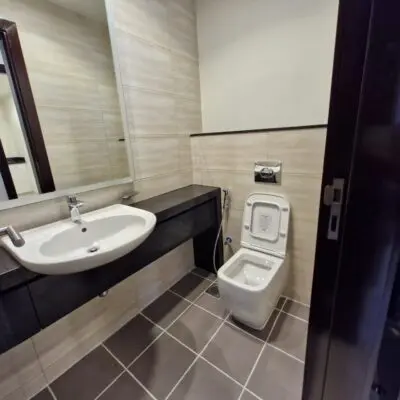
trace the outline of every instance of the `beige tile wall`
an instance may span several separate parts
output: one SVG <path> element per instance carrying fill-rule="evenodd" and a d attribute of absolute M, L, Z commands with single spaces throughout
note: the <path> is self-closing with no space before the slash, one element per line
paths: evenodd
<path fill-rule="evenodd" d="M 119 82 L 122 90 L 123 104 L 127 128 L 129 132 L 135 175 L 135 188 L 140 194 L 135 198 L 139 200 L 187 185 L 192 182 L 192 172 L 189 133 L 201 131 L 201 115 L 195 10 L 193 0 L 114 0 L 107 2 L 109 25 L 111 33 L 113 50 L 119 73 Z"/>
<path fill-rule="evenodd" d="M 171 286 L 191 269 L 194 265 L 192 243 L 188 241 L 111 289 L 107 297 L 94 299 L 42 331 L 35 336 L 0 356 L 0 400 L 26 400 L 38 393 L 45 385 L 53 381 L 131 319 L 141 310 Z"/>
<path fill-rule="evenodd" d="M 192 183 L 192 165 L 189 133 L 201 131 L 201 120 L 196 31 L 193 2 L 189 0 L 115 0 L 108 2 L 109 20 L 123 100 L 122 116 L 125 116 L 131 142 L 130 150 L 134 160 L 136 200 L 148 198 Z M 189 241 L 113 288 L 107 297 L 93 300 L 22 344 L 0 356 L 0 400 L 26 400 L 38 392 L 43 386 L 56 378 L 114 332 L 194 266 L 192 245 Z M 106 152 L 95 140 L 97 133 L 88 128 L 95 127 L 98 132 L 105 126 L 105 137 L 111 139 L 120 133 L 121 125 L 115 109 L 110 106 L 111 113 L 98 114 L 99 96 L 94 94 L 93 81 L 86 77 L 81 65 L 75 65 L 73 86 L 78 90 L 77 109 L 69 107 L 74 95 L 71 87 L 63 83 L 65 76 L 53 74 L 56 69 L 63 69 L 63 60 L 54 56 L 52 68 L 44 63 L 33 65 L 32 85 L 38 85 L 47 78 L 62 96 L 62 101 L 57 108 L 51 106 L 57 99 L 51 90 L 41 92 L 37 99 L 42 124 L 47 125 L 65 139 L 65 144 L 47 137 L 62 171 L 69 165 L 62 157 L 69 152 L 78 161 L 69 176 L 64 173 L 64 180 L 70 184 L 76 174 L 84 169 L 92 180 L 103 175 L 96 163 Z M 13 224 L 22 229 L 53 221 L 67 216 L 64 198 L 58 199 L 0 212 L 0 223 Z M 132 189 L 131 184 L 78 195 L 87 205 L 85 211 L 118 201 L 122 195 Z M 20 5 L 21 25 L 42 20 L 38 12 L 28 13 L 30 1 L 17 0 Z M 80 150 L 70 146 L 83 136 L 88 137 L 89 150 L 84 158 Z M 36 49 L 41 47 L 46 35 L 29 36 L 21 34 L 25 41 L 35 43 Z M 73 35 L 69 40 L 79 54 L 85 53 Z M 111 151 L 118 152 L 117 145 L 112 141 Z M 85 109 L 88 102 L 96 109 Z M 53 28 L 56 37 L 62 33 Z M 9 7 L 16 2 L 6 0 Z"/>
<path fill-rule="evenodd" d="M 291 221 L 288 248 L 291 262 L 289 283 L 286 294 L 293 298 L 308 304 L 310 300 L 314 261 L 319 201 L 326 133 L 324 129 L 294 131 L 197 137 L 191 138 L 194 183 L 225 187 L 231 190 L 231 209 L 225 220 L 224 233 L 233 237 L 232 246 L 225 248 L 225 256 L 229 257 L 240 248 L 241 222 L 245 199 L 251 192 L 260 191 L 284 194 L 288 198 L 291 205 Z M 254 161 L 282 160 L 283 164 L 282 186 L 254 183 Z"/>
<path fill-rule="evenodd" d="M 124 137 L 108 30 L 106 24 L 97 23 L 65 9 L 46 0 L 1 0 L 2 17 L 16 22 L 44 137 L 57 190 L 127 177 L 129 173 L 126 148 L 123 142 L 117 140 Z"/>

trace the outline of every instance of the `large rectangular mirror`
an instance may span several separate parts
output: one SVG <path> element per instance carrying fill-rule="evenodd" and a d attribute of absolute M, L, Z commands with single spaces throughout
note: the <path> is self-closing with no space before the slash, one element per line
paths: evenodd
<path fill-rule="evenodd" d="M 119 102 L 104 0 L 93 0 L 82 2 L 67 0 L 13 0 L 1 1 L 0 44 L 0 201 L 9 200 L 56 190 L 69 189 L 129 177 L 129 166 Z"/>

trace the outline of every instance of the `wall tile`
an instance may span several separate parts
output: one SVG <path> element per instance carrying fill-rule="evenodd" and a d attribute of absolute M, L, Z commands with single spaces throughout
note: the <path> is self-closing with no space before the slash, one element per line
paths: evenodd
<path fill-rule="evenodd" d="M 173 89 L 174 93 L 187 98 L 195 100 L 198 102 L 200 101 L 199 69 L 198 61 L 190 59 L 189 58 L 173 54 L 172 57 L 172 67 L 173 85 Z"/>
<path fill-rule="evenodd" d="M 121 78 L 124 85 L 153 90 L 172 91 L 173 86 L 172 71 L 171 55 L 168 51 L 156 46 L 150 45 L 138 38 L 123 31 L 116 31 L 116 38 L 118 50 Z"/>
<path fill-rule="evenodd" d="M 254 161 L 267 160 L 267 154 L 266 137 L 262 134 L 254 134 L 250 136 L 247 134 L 238 134 L 233 137 L 224 135 L 216 136 L 197 137 L 192 140 L 192 156 L 194 169 L 220 169 L 234 171 L 242 170 L 254 171 Z"/>
<path fill-rule="evenodd" d="M 177 131 L 186 135 L 202 131 L 201 112 L 200 103 L 195 101 L 191 101 L 186 99 L 176 99 L 176 115 L 175 115 L 177 126 Z"/>
<path fill-rule="evenodd" d="M 168 10 L 169 16 L 169 30 L 171 37 L 171 41 L 170 45 L 173 50 L 195 59 L 198 59 L 197 39 L 196 24 L 193 19 L 193 16 L 188 13 L 190 2 L 174 1 L 169 4 Z"/>
<path fill-rule="evenodd" d="M 324 154 L 325 148 L 326 132 L 326 128 L 308 130 L 266 133 L 266 157 L 269 159 L 280 159 L 284 160 L 283 167 L 284 172 L 297 173 L 304 173 L 321 175 L 322 173 Z"/>
<path fill-rule="evenodd" d="M 24 386 L 29 384 L 33 380 L 42 377 L 42 371 L 31 340 L 27 340 L 18 346 L 0 355 L 0 400 L 9 397 L 14 392 L 15 399 L 21 396 L 21 398 L 26 398 L 25 393 Z"/>
<path fill-rule="evenodd" d="M 190 145 L 189 138 L 169 137 L 153 137 L 149 138 L 136 138 L 132 144 L 136 179 L 148 178 L 159 175 L 163 175 L 167 173 L 173 173 L 180 170 L 191 170 Z"/>
<path fill-rule="evenodd" d="M 192 170 L 182 171 L 172 174 L 161 175 L 151 178 L 135 181 L 135 188 L 139 193 L 134 199 L 138 201 L 142 200 L 170 191 L 192 184 Z"/>
<path fill-rule="evenodd" d="M 176 125 L 174 116 L 175 110 L 175 100 L 170 94 L 166 93 L 148 92 L 127 87 L 124 87 L 124 96 L 130 134 L 140 136 L 147 135 L 176 134 Z"/>
<path fill-rule="evenodd" d="M 112 12 L 112 18 L 111 23 L 113 28 L 144 38 L 149 38 L 147 12 L 147 0 L 114 0 L 111 8 Z"/>

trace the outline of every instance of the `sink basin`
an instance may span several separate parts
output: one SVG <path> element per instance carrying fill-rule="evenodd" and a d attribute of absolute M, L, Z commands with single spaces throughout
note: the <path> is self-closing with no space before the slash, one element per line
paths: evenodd
<path fill-rule="evenodd" d="M 38 273 L 52 275 L 69 274 L 79 272 L 101 266 L 119 258 L 135 249 L 150 235 L 156 225 L 156 216 L 149 212 L 136 208 L 123 205 L 113 205 L 108 207 L 88 213 L 82 215 L 82 224 L 77 224 L 68 219 L 60 221 L 22 232 L 22 236 L 25 240 L 25 245 L 19 248 L 14 246 L 8 237 L 3 237 L 1 241 L 3 246 L 26 268 Z"/>

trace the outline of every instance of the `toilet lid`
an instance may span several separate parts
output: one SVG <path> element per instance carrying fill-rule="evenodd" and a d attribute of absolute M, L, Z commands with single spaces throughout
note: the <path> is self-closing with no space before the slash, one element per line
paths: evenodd
<path fill-rule="evenodd" d="M 289 224 L 290 206 L 285 197 L 276 194 L 260 193 L 253 193 L 248 198 L 244 207 L 241 243 L 242 247 L 280 256 L 284 257 L 286 253 L 286 248 Z"/>

